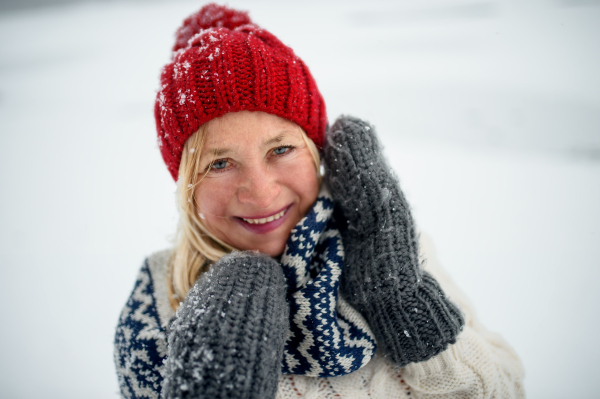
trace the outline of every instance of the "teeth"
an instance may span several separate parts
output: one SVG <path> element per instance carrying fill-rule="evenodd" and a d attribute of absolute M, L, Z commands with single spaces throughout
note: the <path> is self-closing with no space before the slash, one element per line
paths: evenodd
<path fill-rule="evenodd" d="M 283 210 L 277 214 L 270 216 L 266 218 L 256 219 L 249 219 L 241 218 L 248 223 L 253 224 L 262 224 L 266 223 L 271 222 L 280 218 L 284 215 L 286 210 Z"/>

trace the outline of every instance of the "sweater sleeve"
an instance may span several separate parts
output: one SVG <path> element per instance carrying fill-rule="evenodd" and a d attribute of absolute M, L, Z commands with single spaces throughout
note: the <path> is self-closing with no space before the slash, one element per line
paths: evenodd
<path fill-rule="evenodd" d="M 123 309 L 117 325 L 114 344 L 114 359 L 122 398 L 133 399 L 144 398 L 159 399 L 163 379 L 162 372 L 164 367 L 163 362 L 166 357 L 167 347 L 165 332 L 160 323 L 154 292 L 154 286 L 149 269 L 148 260 L 146 260 L 139 274 L 132 293 Z"/>
<path fill-rule="evenodd" d="M 415 398 L 430 399 L 477 398 L 525 398 L 523 383 L 524 370 L 520 360 L 516 353 L 502 337 L 485 329 L 477 319 L 472 306 L 466 297 L 443 271 L 437 262 L 430 239 L 422 234 L 421 241 L 422 253 L 426 255 L 425 269 L 434 276 L 448 297 L 459 306 L 465 318 L 465 325 L 456 342 L 438 355 L 426 361 L 410 364 L 403 368 L 402 374 L 406 383 L 410 386 Z"/>

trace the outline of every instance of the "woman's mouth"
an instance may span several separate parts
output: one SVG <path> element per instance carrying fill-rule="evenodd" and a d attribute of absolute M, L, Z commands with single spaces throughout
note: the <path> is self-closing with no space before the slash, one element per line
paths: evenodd
<path fill-rule="evenodd" d="M 236 217 L 236 220 L 244 227 L 254 233 L 260 234 L 264 234 L 272 231 L 278 228 L 287 218 L 289 209 L 294 205 L 292 203 L 285 208 L 278 212 L 264 217 L 258 217 L 250 218 L 240 217 Z"/>
<path fill-rule="evenodd" d="M 284 215 L 287 210 L 287 208 L 274 215 L 272 215 L 266 218 L 255 219 L 251 219 L 241 218 L 243 220 L 248 223 L 253 224 L 264 224 L 280 218 Z"/>

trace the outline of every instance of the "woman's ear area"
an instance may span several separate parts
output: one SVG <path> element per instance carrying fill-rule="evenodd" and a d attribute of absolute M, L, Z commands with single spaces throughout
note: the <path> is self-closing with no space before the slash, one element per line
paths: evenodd
<path fill-rule="evenodd" d="M 319 154 L 321 157 L 322 159 L 325 146 L 326 148 L 327 135 L 329 131 L 331 126 L 329 122 L 326 123 L 325 129 L 323 133 L 323 138 L 321 141 L 321 145 L 317 147 Z"/>
<path fill-rule="evenodd" d="M 314 142 L 306 133 L 303 129 L 299 128 L 303 139 L 313 159 L 314 164 L 318 179 L 319 187 L 322 179 L 323 171 L 321 159 L 322 153 L 322 149 L 318 148 Z"/>
<path fill-rule="evenodd" d="M 179 201 L 181 208 L 188 213 L 194 213 L 194 189 L 198 182 L 197 176 L 200 172 L 200 158 L 204 145 L 207 132 L 207 123 L 205 123 L 183 144 L 182 155 L 178 171 L 177 186 Z"/>

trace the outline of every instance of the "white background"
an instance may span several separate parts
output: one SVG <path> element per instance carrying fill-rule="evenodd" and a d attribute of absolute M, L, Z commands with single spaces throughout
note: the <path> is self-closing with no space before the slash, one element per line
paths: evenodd
<path fill-rule="evenodd" d="M 330 123 L 342 112 L 362 117 L 376 126 L 422 229 L 433 238 L 442 264 L 474 303 L 480 319 L 491 330 L 498 332 L 516 349 L 526 368 L 526 387 L 529 398 L 592 398 L 600 396 L 598 331 L 600 327 L 600 101 L 600 3 L 588 0 L 488 1 L 339 1 L 333 2 L 229 2 L 231 6 L 249 10 L 254 21 L 274 33 L 308 63 L 327 103 Z M 3 12 L 0 16 L 0 338 L 0 398 L 116 398 L 118 389 L 112 358 L 114 328 L 144 257 L 169 245 L 176 226 L 175 187 L 158 153 L 152 109 L 160 68 L 169 60 L 174 32 L 184 18 L 203 4 L 198 2 L 107 2 Z"/>

